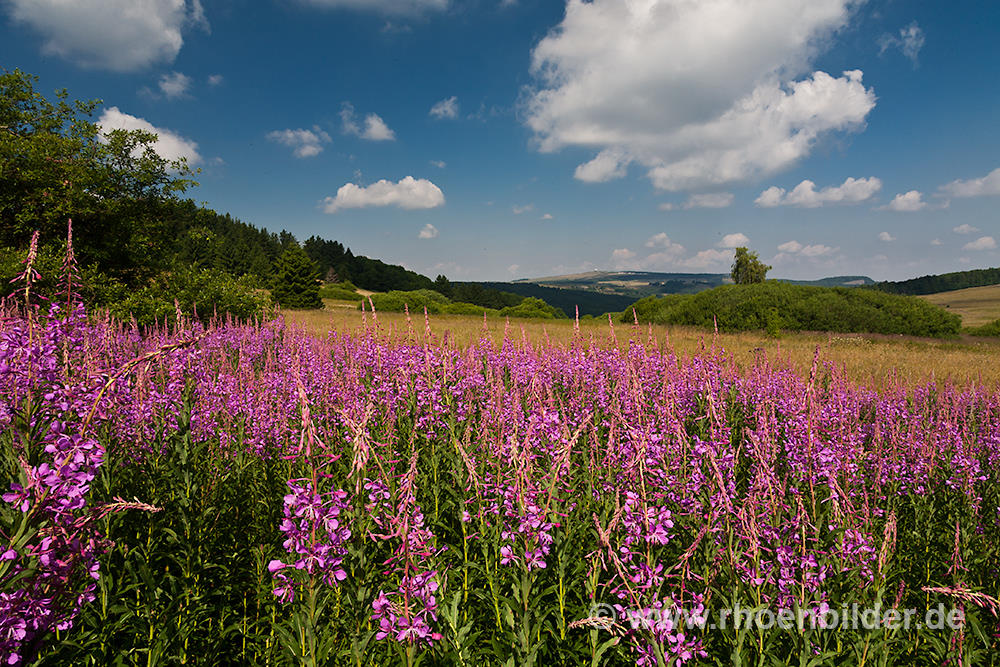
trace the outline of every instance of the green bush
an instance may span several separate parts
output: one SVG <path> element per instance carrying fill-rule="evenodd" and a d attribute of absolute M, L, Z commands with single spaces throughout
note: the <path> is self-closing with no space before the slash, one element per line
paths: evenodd
<path fill-rule="evenodd" d="M 967 331 L 970 335 L 977 336 L 1000 337 L 1000 318 L 981 326 L 969 328 Z"/>
<path fill-rule="evenodd" d="M 134 317 L 140 325 L 147 325 L 159 320 L 175 318 L 175 298 L 183 314 L 190 316 L 196 314 L 203 321 L 210 319 L 215 312 L 219 315 L 229 314 L 238 319 L 248 319 L 265 316 L 272 310 L 272 302 L 265 292 L 254 288 L 252 277 L 237 278 L 216 269 L 179 269 L 156 277 L 148 285 L 138 289 L 127 290 L 117 287 L 110 278 L 103 288 L 107 296 L 120 291 L 121 296 L 114 300 L 107 300 L 104 304 L 114 316 L 124 319 Z"/>
<path fill-rule="evenodd" d="M 503 316 L 523 318 L 541 318 L 545 319 L 566 318 L 566 314 L 561 310 L 551 306 L 542 300 L 534 297 L 526 297 L 521 303 L 515 306 L 509 306 L 500 310 L 500 315 Z"/>
<path fill-rule="evenodd" d="M 374 304 L 376 311 L 393 312 L 403 312 L 404 306 L 412 312 L 418 312 L 426 308 L 429 313 L 442 313 L 442 306 L 450 304 L 450 300 L 436 291 L 424 289 L 410 291 L 400 291 L 396 290 L 372 295 L 371 299 Z M 357 308 L 367 307 L 364 301 Z"/>
<path fill-rule="evenodd" d="M 781 329 L 796 330 L 894 334 L 941 337 L 958 335 L 960 327 L 960 317 L 915 297 L 895 295 L 877 291 L 837 287 L 832 288 L 798 285 L 770 281 L 751 285 L 726 285 L 694 294 L 681 294 L 642 298 L 621 314 L 621 322 L 632 322 L 634 309 L 640 321 L 667 324 L 678 324 L 711 327 L 716 323 L 720 331 L 766 330 L 773 333 Z"/>
<path fill-rule="evenodd" d="M 355 291 L 346 289 L 337 284 L 327 285 L 320 288 L 319 293 L 320 298 L 328 299 L 357 301 L 365 300 L 363 296 Z"/>

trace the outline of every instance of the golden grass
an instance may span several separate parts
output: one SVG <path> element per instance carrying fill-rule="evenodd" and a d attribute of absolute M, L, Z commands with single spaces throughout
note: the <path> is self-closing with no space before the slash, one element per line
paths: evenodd
<path fill-rule="evenodd" d="M 951 312 L 962 316 L 962 325 L 966 327 L 972 327 L 984 325 L 1000 318 L 1000 285 L 991 285 L 926 295 L 919 297 L 947 309 Z"/>
<path fill-rule="evenodd" d="M 718 335 L 714 343 L 730 354 L 740 366 L 750 365 L 762 353 L 775 363 L 790 364 L 799 373 L 808 374 L 815 350 L 819 346 L 821 360 L 833 362 L 858 384 L 883 389 L 896 384 L 909 385 L 949 381 L 962 386 L 979 384 L 994 388 L 1000 386 L 1000 341 L 967 337 L 957 340 L 942 340 L 895 336 L 817 333 L 788 333 L 776 339 L 757 331 Z M 672 326 L 635 326 L 615 323 L 614 331 L 619 347 L 626 348 L 631 338 L 665 348 L 669 345 L 679 356 L 688 357 L 713 345 L 713 332 L 690 327 Z M 486 331 L 493 341 L 500 342 L 505 334 L 515 340 L 527 339 L 531 344 L 568 345 L 574 338 L 574 323 L 570 320 L 509 320 L 509 326 L 504 318 L 487 318 Z M 317 335 L 324 335 L 329 332 L 364 333 L 363 313 L 355 309 L 338 307 L 331 300 L 327 310 L 283 312 L 287 322 Z M 460 315 L 430 315 L 430 331 L 435 340 L 458 346 L 466 346 L 478 340 L 484 332 L 483 318 Z M 409 321 L 403 313 L 377 313 L 377 328 L 382 335 L 423 341 L 425 326 L 423 314 L 413 315 Z M 606 320 L 582 320 L 579 333 L 586 340 L 604 346 L 612 344 L 611 329 Z M 367 327 L 375 327 L 372 316 L 367 314 Z"/>

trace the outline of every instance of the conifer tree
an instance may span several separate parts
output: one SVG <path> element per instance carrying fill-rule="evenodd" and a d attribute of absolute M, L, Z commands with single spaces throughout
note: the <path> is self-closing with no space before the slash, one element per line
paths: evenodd
<path fill-rule="evenodd" d="M 323 304 L 319 294 L 319 282 L 316 267 L 299 245 L 294 243 L 284 252 L 275 265 L 272 296 L 283 309 L 308 309 L 321 308 Z"/>

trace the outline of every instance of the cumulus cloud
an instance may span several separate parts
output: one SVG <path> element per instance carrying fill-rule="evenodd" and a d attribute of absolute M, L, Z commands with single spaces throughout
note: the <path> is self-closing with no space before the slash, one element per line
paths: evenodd
<path fill-rule="evenodd" d="M 340 187 L 335 196 L 324 198 L 323 203 L 324 212 L 332 214 L 345 209 L 372 207 L 383 207 L 392 206 L 404 209 L 430 209 L 444 205 L 446 199 L 439 187 L 425 179 L 415 179 L 411 176 L 407 176 L 396 183 L 384 179 L 367 186 L 360 186 L 353 183 L 347 183 Z"/>
<path fill-rule="evenodd" d="M 553 215 L 549 213 L 544 213 L 540 218 L 540 220 L 550 220 L 555 219 Z"/>
<path fill-rule="evenodd" d="M 520 215 L 527 212 L 531 211 L 535 208 L 533 204 L 530 203 L 522 206 L 512 205 L 512 211 L 514 215 Z"/>
<path fill-rule="evenodd" d="M 425 239 L 425 240 L 437 238 L 439 235 L 439 230 L 431 224 L 427 223 L 420 231 L 418 235 L 418 239 Z"/>
<path fill-rule="evenodd" d="M 168 0 L 13 0 L 5 3 L 14 22 L 29 26 L 43 37 L 43 53 L 59 56 L 84 67 L 107 69 L 115 71 L 131 71 L 157 63 L 170 63 L 175 59 L 183 44 L 182 30 L 193 25 L 207 27 L 200 1 Z"/>
<path fill-rule="evenodd" d="M 344 102 L 340 114 L 342 125 L 342 131 L 346 134 L 354 135 L 372 141 L 390 141 L 395 140 L 395 133 L 386 124 L 381 117 L 374 113 L 368 113 L 363 122 L 363 127 L 357 123 L 354 107 L 348 102 Z"/>
<path fill-rule="evenodd" d="M 293 155 L 298 158 L 306 158 L 316 156 L 324 150 L 322 144 L 331 142 L 330 136 L 316 125 L 311 130 L 301 129 L 290 129 L 278 130 L 268 133 L 267 138 L 272 141 L 293 148 Z"/>
<path fill-rule="evenodd" d="M 891 202 L 883 208 L 887 210 L 899 212 L 913 212 L 921 210 L 927 207 L 927 203 L 922 198 L 922 193 L 916 190 L 912 190 L 905 193 L 897 194 Z"/>
<path fill-rule="evenodd" d="M 733 249 L 739 247 L 745 247 L 749 245 L 750 241 L 748 237 L 742 233 L 732 233 L 724 236 L 716 245 L 720 248 L 724 248 Z"/>
<path fill-rule="evenodd" d="M 449 0 L 303 0 L 308 4 L 322 8 L 358 10 L 369 11 L 384 14 L 400 15 L 415 14 L 446 9 L 449 4 Z"/>
<path fill-rule="evenodd" d="M 597 157 L 577 168 L 576 177 L 591 182 L 623 177 L 632 162 L 641 165 L 657 188 L 675 191 L 725 184 L 783 170 L 810 153 L 817 140 L 827 132 L 860 129 L 875 103 L 874 93 L 863 85 L 861 72 L 853 69 L 838 76 L 811 70 L 810 63 L 828 37 L 847 23 L 853 0 L 786 0 L 691 2 L 687 0 L 649 0 L 629 2 L 618 0 L 568 0 L 563 22 L 538 43 L 532 54 L 532 71 L 539 85 L 528 97 L 524 117 L 542 152 L 575 146 L 597 149 Z"/>
<path fill-rule="evenodd" d="M 997 245 L 993 237 L 989 236 L 984 236 L 964 245 L 962 249 L 969 250 L 990 250 L 995 249 Z"/>
<path fill-rule="evenodd" d="M 600 151 L 592 160 L 576 166 L 574 177 L 579 180 L 592 183 L 605 182 L 621 178 L 625 175 L 628 162 L 623 151 L 612 149 Z"/>
<path fill-rule="evenodd" d="M 660 254 L 666 254 L 672 256 L 677 256 L 682 255 L 685 251 L 684 246 L 671 240 L 666 233 L 660 232 L 650 237 L 645 243 L 645 247 L 650 248 L 657 249 Z"/>
<path fill-rule="evenodd" d="M 699 269 L 719 268 L 730 263 L 733 258 L 733 254 L 731 250 L 706 249 L 698 252 L 694 256 L 684 259 L 678 261 L 676 264 L 684 268 Z"/>
<path fill-rule="evenodd" d="M 967 223 L 964 223 L 953 228 L 953 232 L 960 234 L 970 234 L 978 231 L 980 229 Z"/>
<path fill-rule="evenodd" d="M 440 119 L 453 119 L 457 117 L 459 108 L 456 95 L 452 97 L 440 100 L 431 107 L 429 111 L 430 116 Z"/>
<path fill-rule="evenodd" d="M 780 254 L 777 259 L 784 255 L 796 255 L 811 258 L 820 257 L 831 254 L 837 250 L 836 248 L 820 244 L 804 245 L 795 240 L 791 240 L 781 244 L 777 248 Z"/>
<path fill-rule="evenodd" d="M 447 166 L 446 162 L 442 160 L 430 160 L 429 163 L 434 166 L 438 168 L 443 169 Z"/>
<path fill-rule="evenodd" d="M 223 75 L 219 74 L 212 74 L 207 77 L 207 81 L 208 85 L 214 87 L 222 84 L 224 80 Z"/>
<path fill-rule="evenodd" d="M 881 231 L 878 236 L 879 240 L 885 242 L 891 242 L 896 240 L 896 238 L 886 231 Z"/>
<path fill-rule="evenodd" d="M 829 186 L 816 191 L 816 184 L 810 180 L 804 180 L 789 192 L 777 186 L 772 186 L 763 191 L 754 202 L 760 207 L 792 206 L 808 208 L 816 208 L 828 204 L 852 204 L 868 200 L 882 188 L 880 179 L 873 177 L 856 179 L 850 176 L 840 186 Z"/>
<path fill-rule="evenodd" d="M 898 49 L 917 67 L 919 53 L 925 42 L 925 35 L 915 20 L 914 22 L 900 30 L 897 36 L 886 33 L 881 36 L 878 41 L 880 48 L 880 56 L 890 49 Z"/>
<path fill-rule="evenodd" d="M 188 96 L 189 91 L 192 81 L 190 77 L 180 72 L 173 72 L 161 76 L 158 82 L 158 86 L 162 94 L 169 100 L 180 98 Z"/>
<path fill-rule="evenodd" d="M 117 107 L 111 107 L 104 110 L 96 123 L 104 136 L 115 130 L 141 130 L 158 135 L 157 141 L 153 145 L 154 150 L 163 158 L 171 161 L 186 158 L 189 165 L 195 165 L 202 162 L 202 158 L 198 152 L 197 143 L 168 130 L 156 127 L 146 120 L 120 111 Z"/>
<path fill-rule="evenodd" d="M 942 241 L 939 239 L 935 238 L 930 241 L 930 245 L 935 246 L 939 246 L 943 245 Z"/>
<path fill-rule="evenodd" d="M 612 252 L 612 259 L 617 261 L 622 260 L 628 260 L 633 258 L 637 255 L 635 252 L 627 248 L 621 248 L 619 249 L 614 249 Z"/>
<path fill-rule="evenodd" d="M 956 180 L 941 187 L 940 189 L 944 194 L 956 197 L 971 197 L 993 195 L 1000 195 L 1000 167 L 990 172 L 985 176 L 977 179 L 965 180 Z"/>

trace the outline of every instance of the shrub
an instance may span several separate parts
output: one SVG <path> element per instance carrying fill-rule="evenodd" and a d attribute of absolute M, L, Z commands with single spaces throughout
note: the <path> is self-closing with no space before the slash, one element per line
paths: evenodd
<path fill-rule="evenodd" d="M 500 315 L 505 316 L 523 318 L 541 318 L 545 319 L 566 318 L 566 314 L 561 310 L 551 306 L 542 300 L 534 297 L 526 297 L 521 303 L 515 306 L 509 306 L 500 310 Z"/>
<path fill-rule="evenodd" d="M 326 285 L 320 288 L 319 293 L 320 298 L 329 299 L 356 301 L 360 301 L 365 298 L 355 291 L 346 289 L 340 286 L 340 284 Z"/>
<path fill-rule="evenodd" d="M 960 317 L 915 297 L 894 295 L 872 290 L 862 290 L 839 287 L 831 288 L 771 282 L 748 285 L 726 285 L 694 294 L 644 298 L 638 301 L 620 315 L 621 322 L 631 322 L 633 307 L 640 321 L 647 322 L 712 327 L 715 322 L 721 331 L 763 330 L 774 331 L 778 329 L 915 335 L 940 337 L 957 335 L 960 327 Z"/>
<path fill-rule="evenodd" d="M 981 326 L 970 328 L 967 331 L 970 335 L 979 336 L 1000 337 L 1000 318 Z"/>

